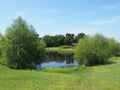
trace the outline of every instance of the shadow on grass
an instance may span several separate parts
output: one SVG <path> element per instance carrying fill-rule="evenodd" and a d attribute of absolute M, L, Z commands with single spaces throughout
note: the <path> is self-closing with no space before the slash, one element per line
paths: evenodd
<path fill-rule="evenodd" d="M 117 62 L 112 61 L 111 62 L 107 62 L 106 64 L 103 65 L 115 64 Z"/>
<path fill-rule="evenodd" d="M 114 61 L 110 61 L 104 64 L 98 64 L 90 66 L 86 66 L 88 67 L 92 67 L 99 66 L 104 66 L 113 64 L 118 63 Z"/>

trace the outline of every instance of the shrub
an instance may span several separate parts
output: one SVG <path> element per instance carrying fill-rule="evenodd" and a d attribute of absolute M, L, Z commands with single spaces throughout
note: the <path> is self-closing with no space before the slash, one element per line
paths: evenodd
<path fill-rule="evenodd" d="M 97 34 L 93 37 L 88 36 L 86 37 L 85 37 L 79 41 L 79 43 L 75 50 L 75 57 L 78 61 L 79 64 L 90 65 L 104 64 L 107 63 L 108 59 L 110 55 L 109 48 L 109 43 L 108 38 L 105 37 L 99 34 Z"/>
<path fill-rule="evenodd" d="M 113 39 L 109 39 L 109 50 L 111 58 L 113 56 L 120 56 L 120 45 L 117 41 Z"/>

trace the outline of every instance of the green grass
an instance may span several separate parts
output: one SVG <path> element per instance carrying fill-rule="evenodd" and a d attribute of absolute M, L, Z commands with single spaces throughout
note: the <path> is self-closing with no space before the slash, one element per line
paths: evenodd
<path fill-rule="evenodd" d="M 74 47 L 70 47 L 66 48 L 62 47 L 48 47 L 50 48 L 46 48 L 46 50 L 52 52 L 56 52 L 60 54 L 74 54 Z"/>
<path fill-rule="evenodd" d="M 114 58 L 117 60 L 113 60 L 112 58 L 113 63 L 105 65 L 102 65 L 90 67 L 80 66 L 82 67 L 76 67 L 72 69 L 64 68 L 45 69 L 37 70 L 16 70 L 10 69 L 4 66 L 0 65 L 0 90 L 120 90 L 120 58 Z"/>

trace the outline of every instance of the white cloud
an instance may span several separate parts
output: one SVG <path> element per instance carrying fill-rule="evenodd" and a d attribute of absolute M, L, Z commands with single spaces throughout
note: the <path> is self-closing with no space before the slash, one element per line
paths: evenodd
<path fill-rule="evenodd" d="M 104 20 L 102 20 L 90 21 L 89 24 L 98 25 L 111 24 L 115 24 L 120 22 L 120 16 L 118 17 L 114 17 Z"/>

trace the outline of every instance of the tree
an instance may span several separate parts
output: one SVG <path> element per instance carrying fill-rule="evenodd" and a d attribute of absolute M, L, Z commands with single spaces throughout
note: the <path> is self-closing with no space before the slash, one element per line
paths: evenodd
<path fill-rule="evenodd" d="M 62 35 L 54 35 L 56 36 L 45 35 L 42 39 L 46 44 L 47 47 L 52 47 L 64 45 L 64 41 L 65 37 Z"/>
<path fill-rule="evenodd" d="M 45 44 L 42 42 L 40 40 L 38 36 L 39 36 L 35 31 L 35 29 L 31 26 L 30 26 L 20 17 L 19 17 L 15 20 L 14 20 L 12 25 L 10 26 L 12 27 L 8 27 L 7 30 L 6 36 L 7 40 L 7 51 L 8 65 L 9 67 L 19 69 L 26 69 L 31 68 L 31 69 L 36 67 L 36 64 L 39 64 L 43 59 L 45 55 Z"/>
<path fill-rule="evenodd" d="M 52 39 L 53 41 L 53 36 L 47 35 L 45 35 L 42 39 L 46 44 L 47 48 L 48 47 L 54 46 L 53 45 Z"/>
<path fill-rule="evenodd" d="M 54 44 L 56 45 L 53 46 L 59 46 L 64 45 L 64 41 L 65 37 L 62 35 L 56 35 L 55 37 L 54 35 L 54 40 L 55 40 Z"/>
<path fill-rule="evenodd" d="M 67 33 L 65 39 L 65 44 L 67 45 L 71 45 L 72 42 L 73 44 L 74 38 L 74 34 Z"/>
<path fill-rule="evenodd" d="M 92 65 L 100 64 L 104 64 L 108 62 L 108 58 L 110 57 L 110 53 L 111 53 L 109 49 L 109 39 L 99 34 L 97 34 L 93 37 L 85 37 L 79 41 L 79 43 L 75 51 L 75 56 L 78 61 L 79 64 Z"/>
<path fill-rule="evenodd" d="M 85 36 L 87 36 L 83 33 L 78 33 L 80 34 L 76 35 L 74 40 L 77 44 L 79 41 L 79 39 L 81 39 Z"/>

